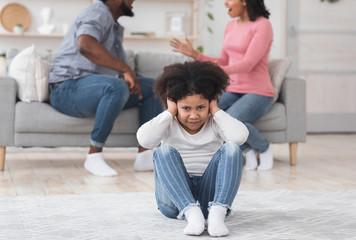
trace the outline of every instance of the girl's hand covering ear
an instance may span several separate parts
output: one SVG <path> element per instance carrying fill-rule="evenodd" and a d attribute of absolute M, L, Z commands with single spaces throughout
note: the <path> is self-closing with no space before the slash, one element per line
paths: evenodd
<path fill-rule="evenodd" d="M 211 99 L 209 106 L 209 110 L 212 115 L 213 116 L 214 116 L 216 112 L 220 110 L 220 109 L 217 104 L 217 99 L 213 99 L 212 101 Z"/>
<path fill-rule="evenodd" d="M 167 99 L 167 111 L 169 111 L 172 115 L 173 117 L 177 115 L 177 104 L 172 100 L 168 98 Z"/>

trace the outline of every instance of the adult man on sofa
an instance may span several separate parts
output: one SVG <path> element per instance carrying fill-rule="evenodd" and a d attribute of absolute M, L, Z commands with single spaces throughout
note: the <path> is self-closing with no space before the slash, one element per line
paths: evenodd
<path fill-rule="evenodd" d="M 112 129 L 115 120 L 123 109 L 140 105 L 140 125 L 154 117 L 162 111 L 160 100 L 154 97 L 152 90 L 154 80 L 146 78 L 137 78 L 131 68 L 126 64 L 125 53 L 122 45 L 124 28 L 117 21 L 120 16 L 133 16 L 132 7 L 133 0 L 101 0 L 94 3 L 79 14 L 65 36 L 50 73 L 50 87 L 51 91 L 50 102 L 55 109 L 65 114 L 76 117 L 95 117 L 94 127 L 91 134 L 90 147 L 84 166 L 89 172 L 99 176 L 114 176 L 118 173 L 103 160 L 102 150 L 106 140 Z M 137 170 L 152 170 L 152 151 L 140 147 L 133 167 Z"/>

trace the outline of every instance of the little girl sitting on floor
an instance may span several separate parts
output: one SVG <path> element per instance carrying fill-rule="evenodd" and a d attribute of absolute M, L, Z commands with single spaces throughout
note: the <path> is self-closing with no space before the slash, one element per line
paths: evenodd
<path fill-rule="evenodd" d="M 199 235 L 203 233 L 205 228 L 205 219 L 207 219 L 207 230 L 210 236 L 218 237 L 228 235 L 229 231 L 224 222 L 225 216 L 231 213 L 231 206 L 239 188 L 242 172 L 243 156 L 239 146 L 245 142 L 248 136 L 248 131 L 244 124 L 221 110 L 217 105 L 217 98 L 226 88 L 229 78 L 221 68 L 212 63 L 195 61 L 175 64 L 165 67 L 163 74 L 156 80 L 155 91 L 165 105 L 167 110 L 140 127 L 137 133 L 137 137 L 141 146 L 151 149 L 160 145 L 156 150 L 153 157 L 155 184 L 155 194 L 158 207 L 162 214 L 170 218 L 187 219 L 188 223 L 184 230 L 186 235 Z"/>

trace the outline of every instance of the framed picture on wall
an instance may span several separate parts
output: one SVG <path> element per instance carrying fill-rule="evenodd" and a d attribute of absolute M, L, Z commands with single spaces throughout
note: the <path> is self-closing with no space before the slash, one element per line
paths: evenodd
<path fill-rule="evenodd" d="M 184 36 L 188 34 L 187 19 L 187 13 L 185 12 L 167 12 L 166 15 L 166 35 L 169 36 Z"/>

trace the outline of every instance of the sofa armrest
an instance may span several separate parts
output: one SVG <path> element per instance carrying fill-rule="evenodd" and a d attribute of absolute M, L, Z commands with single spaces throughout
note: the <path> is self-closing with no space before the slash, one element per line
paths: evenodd
<path fill-rule="evenodd" d="M 286 106 L 287 126 L 287 134 L 286 138 L 288 142 L 305 142 L 306 138 L 306 84 L 305 80 L 301 79 L 293 78 L 285 78 L 282 84 L 281 91 L 278 101 L 282 102 Z"/>
<path fill-rule="evenodd" d="M 15 112 L 15 108 L 17 93 L 17 84 L 14 78 L 6 76 L 0 76 L 0 113 L 1 111 L 0 118 L 0 146 L 14 146 L 14 132 Z"/>

